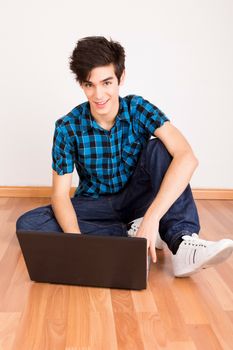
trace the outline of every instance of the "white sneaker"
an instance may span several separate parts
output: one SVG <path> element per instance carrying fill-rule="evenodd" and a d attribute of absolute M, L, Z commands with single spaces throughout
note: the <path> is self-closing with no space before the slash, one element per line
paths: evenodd
<path fill-rule="evenodd" d="M 206 268 L 212 265 L 217 264 L 222 262 L 230 256 L 233 250 L 233 240 L 229 239 L 224 239 L 217 241 L 209 241 L 200 239 L 196 233 L 193 233 L 192 236 L 186 235 L 182 237 L 183 240 L 179 246 L 176 254 L 172 256 L 173 269 L 175 277 L 185 277 L 189 276 L 203 268 Z"/>
<path fill-rule="evenodd" d="M 129 237 L 135 237 L 141 223 L 143 219 L 143 217 L 141 217 L 139 218 L 134 220 L 127 225 L 129 225 L 128 234 Z M 164 247 L 164 243 L 161 238 L 159 232 L 158 232 L 156 237 L 155 248 L 159 249 L 163 249 Z"/>

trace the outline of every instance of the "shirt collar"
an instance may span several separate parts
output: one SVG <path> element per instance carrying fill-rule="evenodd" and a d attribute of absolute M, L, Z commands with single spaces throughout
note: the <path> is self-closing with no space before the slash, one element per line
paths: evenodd
<path fill-rule="evenodd" d="M 81 127 L 83 132 L 93 128 L 95 128 L 95 126 L 93 124 L 94 120 L 92 116 L 91 115 L 89 102 L 86 102 L 83 109 L 81 119 Z M 128 106 L 124 98 L 123 98 L 119 96 L 119 109 L 117 114 L 116 119 L 124 120 L 128 122 L 130 125 L 130 117 L 128 109 Z"/>

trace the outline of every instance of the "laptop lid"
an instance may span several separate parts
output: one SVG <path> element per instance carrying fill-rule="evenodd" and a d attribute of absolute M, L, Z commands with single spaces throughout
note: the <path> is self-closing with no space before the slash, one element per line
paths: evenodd
<path fill-rule="evenodd" d="M 79 285 L 113 288 L 134 289 L 136 290 L 145 289 L 147 285 L 147 243 L 145 238 L 133 237 L 105 236 L 51 232 L 25 231 L 17 231 L 17 236 L 31 280 L 39 282 Z"/>

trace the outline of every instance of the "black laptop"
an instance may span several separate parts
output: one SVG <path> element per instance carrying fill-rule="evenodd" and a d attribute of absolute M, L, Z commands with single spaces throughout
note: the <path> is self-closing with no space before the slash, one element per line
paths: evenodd
<path fill-rule="evenodd" d="M 123 289 L 132 289 L 137 290 L 146 289 L 150 258 L 147 254 L 147 243 L 145 238 L 133 237 L 106 236 L 51 232 L 25 231 L 17 231 L 17 236 L 31 280 L 39 282 L 65 284 Z"/>

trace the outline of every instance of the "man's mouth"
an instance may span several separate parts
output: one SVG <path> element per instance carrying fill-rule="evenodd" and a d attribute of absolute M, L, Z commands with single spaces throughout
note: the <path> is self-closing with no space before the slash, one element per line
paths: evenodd
<path fill-rule="evenodd" d="M 94 102 L 95 104 L 98 108 L 102 108 L 105 107 L 105 106 L 109 100 L 108 98 L 108 100 L 100 102 Z"/>

